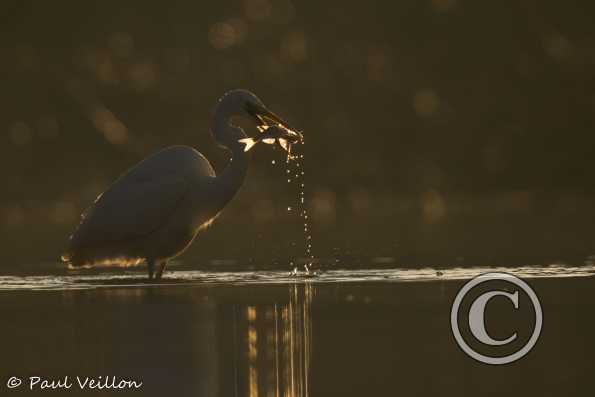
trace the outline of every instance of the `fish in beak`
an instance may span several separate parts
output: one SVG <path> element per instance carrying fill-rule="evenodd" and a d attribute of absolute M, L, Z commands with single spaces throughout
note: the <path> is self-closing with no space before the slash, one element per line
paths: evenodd
<path fill-rule="evenodd" d="M 279 124 L 267 127 L 259 127 L 261 134 L 255 138 L 243 138 L 238 141 L 246 145 L 244 151 L 247 152 L 255 145 L 260 142 L 267 144 L 277 144 L 290 154 L 291 149 L 291 145 L 296 144 L 302 141 L 303 137 L 301 133 L 287 129 Z"/>

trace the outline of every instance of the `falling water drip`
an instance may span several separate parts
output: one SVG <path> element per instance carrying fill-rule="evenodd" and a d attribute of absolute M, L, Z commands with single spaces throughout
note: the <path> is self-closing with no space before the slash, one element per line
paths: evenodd
<path fill-rule="evenodd" d="M 305 196 L 305 172 L 302 162 L 304 158 L 303 154 L 298 155 L 288 155 L 286 162 L 286 173 L 289 177 L 293 172 L 293 178 L 288 178 L 288 183 L 290 183 L 294 180 L 299 183 L 300 190 L 298 196 L 297 204 L 298 214 L 302 219 L 304 227 L 303 231 L 304 235 L 304 246 L 306 263 L 304 265 L 304 269 L 306 273 L 309 273 L 314 257 L 312 253 L 312 236 L 310 232 Z M 291 263 L 293 270 L 290 274 L 297 275 L 297 268 Z M 291 207 L 289 207 L 287 211 L 291 211 Z M 292 171 L 292 165 L 294 165 L 293 169 Z M 302 146 L 304 143 L 302 140 Z"/>

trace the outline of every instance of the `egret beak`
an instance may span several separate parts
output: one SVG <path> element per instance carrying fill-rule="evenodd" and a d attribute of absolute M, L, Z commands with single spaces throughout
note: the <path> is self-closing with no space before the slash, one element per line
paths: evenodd
<path fill-rule="evenodd" d="M 260 121 L 263 125 L 267 126 L 272 125 L 276 125 L 278 124 L 289 130 L 297 135 L 300 142 L 303 142 L 303 135 L 292 127 L 286 122 L 278 116 L 264 107 L 261 107 L 256 115 L 256 116 Z"/>
<path fill-rule="evenodd" d="M 256 119 L 257 123 L 260 123 L 265 126 L 281 124 L 285 128 L 290 130 L 295 131 L 289 124 L 274 113 L 265 107 L 261 105 L 257 105 L 249 104 L 247 108 L 248 113 Z"/>

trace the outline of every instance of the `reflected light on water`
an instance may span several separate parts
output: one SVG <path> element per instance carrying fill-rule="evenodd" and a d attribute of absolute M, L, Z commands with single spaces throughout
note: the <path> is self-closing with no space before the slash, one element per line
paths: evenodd
<path fill-rule="evenodd" d="M 136 288 L 154 288 L 225 285 L 230 286 L 255 285 L 288 286 L 300 285 L 304 286 L 342 283 L 381 282 L 388 283 L 411 282 L 423 282 L 443 280 L 461 280 L 470 279 L 482 273 L 491 272 L 500 272 L 511 273 L 524 278 L 558 278 L 595 276 L 595 256 L 590 256 L 584 265 L 576 266 L 557 264 L 512 267 L 494 266 L 470 267 L 453 267 L 445 266 L 440 269 L 430 267 L 418 268 L 362 269 L 341 269 L 320 271 L 305 277 L 296 277 L 284 270 L 223 272 L 219 271 L 172 270 L 158 283 L 148 281 L 144 271 L 138 272 L 85 274 L 59 275 L 42 275 L 28 276 L 10 275 L 0 276 L 0 291 L 21 290 L 68 290 L 107 289 L 127 287 Z M 391 257 L 378 257 L 372 261 L 377 264 L 393 263 L 395 259 Z M 257 323 L 260 318 L 258 314 L 263 310 L 261 306 L 255 306 Z"/>
<path fill-rule="evenodd" d="M 235 366 L 237 369 L 235 391 L 237 395 L 287 397 L 305 397 L 309 395 L 309 379 L 312 333 L 311 307 L 315 289 L 310 283 L 301 284 L 288 284 L 288 299 L 286 303 L 263 304 L 247 306 L 241 317 L 236 319 L 236 339 L 242 342 L 234 348 Z"/>
<path fill-rule="evenodd" d="M 595 332 L 595 323 L 576 309 L 591 310 L 595 256 L 585 266 L 575 267 L 558 265 L 514 268 L 380 269 L 328 270 L 311 277 L 288 277 L 286 272 L 223 272 L 173 271 L 159 283 L 148 283 L 140 273 L 55 276 L 0 276 L 0 303 L 5 321 L 2 333 L 3 373 L 28 374 L 121 374 L 144 380 L 143 396 L 255 396 L 262 397 L 327 396 L 384 396 L 394 394 L 396 384 L 401 395 L 456 396 L 470 379 L 477 385 L 488 385 L 495 396 L 516 389 L 516 395 L 533 395 L 535 386 L 544 395 L 565 395 L 564 391 L 590 387 L 592 360 L 584 351 Z M 531 355 L 514 369 L 523 376 L 510 376 L 510 370 L 499 374 L 468 359 L 453 343 L 448 323 L 452 300 L 464 280 L 481 272 L 499 270 L 530 278 L 548 315 L 550 326 Z M 494 306 L 493 319 L 510 318 L 510 305 Z M 376 261 L 384 264 L 393 259 L 377 256 Z M 547 366 L 549 372 L 544 376 L 544 362 L 556 356 Z M 89 393 L 73 391 L 70 395 L 82 396 Z"/>

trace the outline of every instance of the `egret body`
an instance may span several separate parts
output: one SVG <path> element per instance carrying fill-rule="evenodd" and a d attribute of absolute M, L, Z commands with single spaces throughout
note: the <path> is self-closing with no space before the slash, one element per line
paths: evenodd
<path fill-rule="evenodd" d="M 245 145 L 238 140 L 246 138 L 244 131 L 230 122 L 233 116 L 247 116 L 259 126 L 265 126 L 269 123 L 280 124 L 289 128 L 285 122 L 267 109 L 255 95 L 245 90 L 234 90 L 225 94 L 219 101 L 213 114 L 211 132 L 217 143 L 231 151 L 233 157 L 222 173 L 217 176 L 209 162 L 199 151 L 187 146 L 174 146 L 166 148 L 146 158 L 119 177 L 85 212 L 77 228 L 70 238 L 68 250 L 61 258 L 72 267 L 91 266 L 99 264 L 116 264 L 124 266 L 147 262 L 149 279 L 160 278 L 168 261 L 186 250 L 200 231 L 212 223 L 242 185 L 248 168 L 249 154 L 244 151 Z"/>

